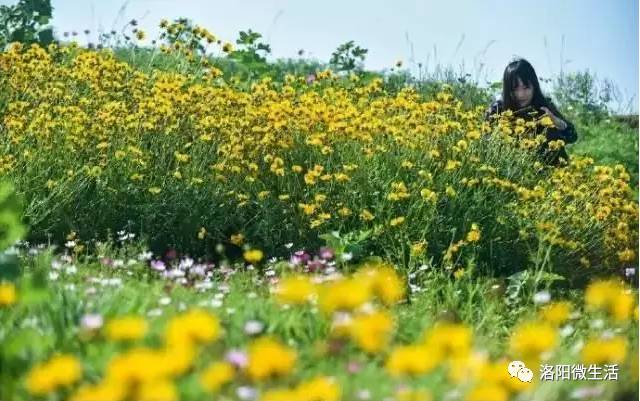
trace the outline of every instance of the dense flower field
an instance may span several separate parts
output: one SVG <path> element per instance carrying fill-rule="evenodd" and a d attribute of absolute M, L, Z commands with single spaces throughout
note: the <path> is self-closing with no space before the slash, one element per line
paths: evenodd
<path fill-rule="evenodd" d="M 553 124 L 549 119 L 526 122 L 505 113 L 491 123 L 483 120 L 484 106 L 468 108 L 446 87 L 430 100 L 409 87 L 389 94 L 382 79 L 320 71 L 313 75 L 249 81 L 224 78 L 214 62 L 183 53 L 180 46 L 152 50 L 152 56 L 189 64 L 192 68 L 145 68 L 119 60 L 111 49 L 82 49 L 75 45 L 27 46 L 15 44 L 0 55 L 0 178 L 11 183 L 24 204 L 25 239 L 1 254 L 0 264 L 10 267 L 0 275 L 0 399 L 137 400 L 217 399 L 264 400 L 510 400 L 627 399 L 638 394 L 638 320 L 637 289 L 638 208 L 624 166 L 598 166 L 589 158 L 575 156 L 566 168 L 550 168 L 539 163 L 532 151 L 544 138 L 533 136 L 536 126 Z M 522 361 L 532 377 L 510 374 L 508 367 L 512 360 Z M 546 380 L 543 372 L 565 374 L 570 380 Z M 200 28 L 194 38 L 212 43 L 216 40 Z M 7 212 L 1 223 L 8 226 L 12 218 Z"/>

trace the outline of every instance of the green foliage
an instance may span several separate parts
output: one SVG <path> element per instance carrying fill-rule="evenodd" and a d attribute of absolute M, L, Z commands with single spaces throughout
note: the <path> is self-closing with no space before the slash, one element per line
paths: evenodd
<path fill-rule="evenodd" d="M 12 245 L 24 235 L 26 231 L 21 221 L 21 212 L 22 206 L 11 184 L 5 182 L 0 184 L 0 251 L 4 251 L 8 247 Z"/>
<path fill-rule="evenodd" d="M 262 35 L 249 29 L 249 30 L 240 32 L 239 37 L 236 41 L 238 48 L 229 54 L 229 58 L 235 61 L 242 66 L 243 76 L 244 79 L 250 79 L 260 77 L 274 70 L 267 64 L 266 56 L 272 51 L 269 45 L 258 41 Z"/>
<path fill-rule="evenodd" d="M 610 114 L 607 105 L 614 97 L 616 89 L 613 83 L 608 80 L 598 80 L 596 76 L 587 71 L 573 73 L 563 74 L 558 77 L 554 83 L 553 93 L 560 106 L 567 112 L 568 116 L 574 119 L 578 119 L 586 124 L 595 124 L 600 122 Z"/>
<path fill-rule="evenodd" d="M 351 40 L 339 46 L 333 53 L 329 63 L 337 71 L 343 71 L 347 72 L 356 71 L 362 71 L 364 62 L 368 50 L 357 45 Z"/>
<path fill-rule="evenodd" d="M 27 44 L 36 43 L 47 45 L 53 41 L 53 33 L 52 28 L 48 25 L 52 17 L 52 8 L 50 0 L 20 0 L 15 6 L 0 6 L 0 50 L 8 44 L 12 42 L 19 42 Z"/>

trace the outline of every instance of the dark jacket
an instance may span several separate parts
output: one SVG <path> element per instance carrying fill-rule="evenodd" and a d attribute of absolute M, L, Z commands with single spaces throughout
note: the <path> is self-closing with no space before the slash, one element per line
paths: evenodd
<path fill-rule="evenodd" d="M 569 163 L 569 157 L 564 146 L 557 150 L 553 151 L 548 149 L 549 142 L 556 140 L 561 139 L 567 144 L 576 142 L 577 138 L 577 133 L 573 124 L 564 117 L 550 99 L 547 98 L 545 106 L 556 116 L 562 120 L 567 124 L 567 129 L 561 130 L 554 127 L 548 127 L 546 133 L 546 140 L 537 150 L 538 156 L 547 164 L 557 166 L 562 164 L 561 158 L 565 161 Z M 502 100 L 496 100 L 487 110 L 485 114 L 485 120 L 491 120 L 491 116 L 503 112 L 504 108 Z M 518 112 L 513 113 L 526 120 L 529 120 L 540 117 L 545 113 L 538 110 L 531 113 L 526 113 L 518 114 Z M 542 134 L 543 127 L 538 126 L 536 134 Z"/>

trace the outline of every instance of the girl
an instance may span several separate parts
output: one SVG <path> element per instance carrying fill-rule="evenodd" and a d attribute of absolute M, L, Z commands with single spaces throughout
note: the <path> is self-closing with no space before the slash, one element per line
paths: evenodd
<path fill-rule="evenodd" d="M 568 163 L 569 157 L 564 147 L 553 151 L 549 149 L 549 142 L 560 139 L 567 143 L 574 143 L 577 139 L 577 134 L 572 123 L 566 120 L 549 98 L 544 97 L 541 91 L 539 81 L 534 69 L 529 62 L 524 59 L 517 59 L 507 65 L 503 77 L 503 84 L 502 99 L 493 103 L 487 111 L 485 119 L 489 120 L 491 116 L 510 109 L 515 115 L 525 119 L 538 118 L 549 116 L 555 126 L 547 128 L 546 140 L 538 150 L 538 155 L 549 165 L 558 166 Z"/>

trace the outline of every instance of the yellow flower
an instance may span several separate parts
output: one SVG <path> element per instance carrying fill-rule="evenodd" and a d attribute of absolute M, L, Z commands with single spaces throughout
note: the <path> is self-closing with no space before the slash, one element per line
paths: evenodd
<path fill-rule="evenodd" d="M 0 306 L 8 306 L 13 304 L 16 302 L 17 296 L 15 287 L 13 283 L 6 282 L 2 282 L 0 285 Z"/>
<path fill-rule="evenodd" d="M 441 322 L 437 324 L 430 330 L 426 331 L 424 338 L 424 343 L 428 348 L 438 350 L 444 355 L 455 357 L 461 357 L 469 354 L 472 344 L 472 332 L 470 328 L 465 325 L 461 324 Z"/>
<path fill-rule="evenodd" d="M 427 241 L 422 241 L 414 243 L 411 246 L 411 253 L 413 256 L 417 256 L 422 255 L 425 251 L 427 245 Z"/>
<path fill-rule="evenodd" d="M 207 233 L 207 230 L 203 227 L 201 227 L 197 235 L 198 239 L 203 240 L 205 237 Z"/>
<path fill-rule="evenodd" d="M 128 316 L 114 319 L 108 322 L 105 328 L 105 334 L 107 338 L 113 341 L 133 341 L 141 339 L 146 335 L 148 328 L 147 322 L 142 317 L 134 316 Z"/>
<path fill-rule="evenodd" d="M 243 244 L 245 238 L 243 234 L 239 233 L 237 234 L 235 234 L 231 235 L 230 240 L 231 243 L 235 245 L 239 246 Z"/>
<path fill-rule="evenodd" d="M 297 394 L 299 394 L 300 398 L 295 398 L 300 400 L 327 401 L 337 401 L 341 399 L 341 391 L 339 386 L 334 379 L 327 377 L 316 377 L 308 381 L 300 383 L 295 390 Z"/>
<path fill-rule="evenodd" d="M 374 353 L 382 351 L 386 347 L 390 340 L 393 329 L 393 320 L 391 316 L 388 312 L 383 312 L 377 311 L 370 314 L 357 316 L 349 327 L 350 331 L 350 336 L 360 348 L 369 353 Z"/>
<path fill-rule="evenodd" d="M 175 341 L 171 344 L 169 344 L 162 349 L 158 351 L 158 355 L 162 362 L 166 367 L 166 371 L 167 375 L 174 377 L 182 375 L 188 371 L 192 366 L 196 356 L 196 349 L 193 345 L 183 338 L 179 341 Z"/>
<path fill-rule="evenodd" d="M 157 187 L 151 187 L 147 190 L 151 193 L 155 195 L 158 194 L 162 191 L 161 188 Z"/>
<path fill-rule="evenodd" d="M 142 383 L 162 380 L 169 376 L 170 372 L 170 368 L 167 364 L 167 360 L 158 351 L 143 347 L 140 347 L 131 349 L 124 353 L 114 356 L 109 362 L 105 370 L 105 382 L 121 383 L 127 387 L 138 385 Z"/>
<path fill-rule="evenodd" d="M 165 334 L 166 343 L 171 346 L 191 345 L 201 343 L 207 343 L 215 341 L 222 335 L 222 328 L 218 318 L 214 315 L 201 309 L 194 309 L 173 318 L 168 322 Z"/>
<path fill-rule="evenodd" d="M 234 51 L 233 45 L 231 43 L 227 42 L 223 45 L 222 49 L 224 53 L 230 53 Z"/>
<path fill-rule="evenodd" d="M 572 306 L 570 302 L 566 301 L 560 301 L 548 305 L 543 308 L 540 312 L 541 318 L 555 326 L 559 326 L 567 320 L 572 310 Z"/>
<path fill-rule="evenodd" d="M 397 347 L 393 350 L 387 360 L 385 367 L 389 374 L 396 377 L 406 375 L 420 375 L 428 373 L 437 367 L 441 360 L 440 353 L 434 349 L 430 349 L 424 345 L 408 345 Z"/>
<path fill-rule="evenodd" d="M 251 379 L 257 381 L 264 380 L 272 376 L 284 376 L 288 374 L 293 370 L 297 357 L 295 351 L 284 346 L 274 339 L 269 337 L 263 337 L 256 340 L 249 346 L 248 355 L 249 363 L 248 361 L 247 373 Z"/>
<path fill-rule="evenodd" d="M 144 31 L 140 30 L 137 30 L 135 33 L 136 38 L 141 41 L 145 39 L 146 35 Z"/>
<path fill-rule="evenodd" d="M 587 364 L 593 364 L 618 363 L 623 362 L 627 351 L 627 344 L 625 339 L 619 336 L 608 339 L 590 339 L 584 346 L 581 352 L 582 361 Z"/>
<path fill-rule="evenodd" d="M 372 294 L 369 284 L 356 279 L 340 279 L 325 284 L 320 288 L 319 299 L 319 306 L 322 311 L 329 314 L 339 310 L 350 311 L 355 309 L 361 306 L 368 301 Z"/>
<path fill-rule="evenodd" d="M 371 212 L 366 209 L 364 209 L 360 214 L 360 218 L 365 221 L 370 221 L 374 219 L 375 217 Z"/>
<path fill-rule="evenodd" d="M 437 199 L 437 193 L 429 189 L 425 188 L 423 188 L 420 193 L 423 199 L 424 199 L 432 203 L 436 203 Z"/>
<path fill-rule="evenodd" d="M 388 306 L 392 305 L 402 300 L 405 294 L 405 284 L 391 265 L 385 264 L 379 264 L 366 264 L 359 269 L 354 275 L 354 279 L 363 283 L 370 287 L 370 291 L 378 297 L 382 303 Z"/>
<path fill-rule="evenodd" d="M 445 192 L 447 196 L 454 198 L 457 194 L 454 188 L 450 186 L 447 186 Z"/>
<path fill-rule="evenodd" d="M 296 275 L 283 278 L 274 291 L 278 302 L 285 304 L 303 304 L 308 302 L 312 296 L 316 294 L 316 288 L 309 277 L 304 275 Z"/>
<path fill-rule="evenodd" d="M 467 241 L 470 242 L 477 242 L 480 240 L 481 236 L 480 232 L 479 227 L 476 223 L 472 223 L 471 229 L 467 234 Z"/>
<path fill-rule="evenodd" d="M 173 382 L 166 380 L 161 380 L 155 381 L 144 382 L 137 387 L 133 399 L 141 401 L 156 401 L 160 400 L 165 401 L 175 401 L 179 399 L 177 388 Z"/>
<path fill-rule="evenodd" d="M 585 293 L 585 303 L 588 309 L 601 309 L 609 313 L 616 321 L 623 321 L 629 319 L 631 316 L 635 302 L 634 298 L 630 291 L 626 289 L 622 283 L 616 280 L 612 280 L 597 281 L 589 285 Z"/>
<path fill-rule="evenodd" d="M 80 362 L 76 357 L 69 355 L 60 355 L 52 357 L 49 361 L 42 364 L 37 365 L 31 369 L 26 378 L 26 386 L 29 393 L 38 396 L 44 396 L 56 390 L 61 387 L 65 387 L 74 383 L 80 379 L 82 374 L 82 368 Z"/>
<path fill-rule="evenodd" d="M 480 384 L 473 388 L 466 396 L 465 401 L 507 401 L 509 397 L 508 391 L 502 386 L 498 384 L 493 384 Z"/>
<path fill-rule="evenodd" d="M 401 216 L 399 217 L 398 217 L 391 219 L 389 224 L 393 227 L 403 224 L 405 220 L 405 217 Z"/>
<path fill-rule="evenodd" d="M 549 323 L 539 322 L 525 322 L 517 326 L 513 332 L 510 339 L 510 350 L 513 357 L 523 361 L 527 365 L 535 365 L 542 354 L 554 348 L 558 342 L 557 333 Z"/>
<path fill-rule="evenodd" d="M 296 389 L 269 389 L 264 392 L 260 398 L 260 401 L 281 401 L 302 400 L 301 395 Z"/>
<path fill-rule="evenodd" d="M 77 390 L 70 398 L 69 401 L 122 401 L 125 399 L 127 390 L 123 384 L 119 382 L 111 380 L 112 381 L 106 381 L 93 385 L 84 385 Z"/>
<path fill-rule="evenodd" d="M 223 385 L 232 381 L 235 375 L 234 369 L 232 365 L 226 362 L 216 362 L 209 365 L 200 376 L 200 383 L 208 392 L 218 392 Z"/>
<path fill-rule="evenodd" d="M 262 251 L 258 249 L 252 249 L 244 252 L 243 256 L 246 261 L 253 264 L 257 263 L 263 259 L 264 255 Z"/>

